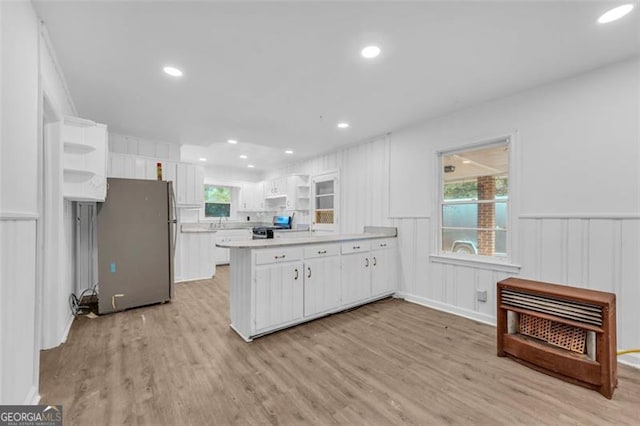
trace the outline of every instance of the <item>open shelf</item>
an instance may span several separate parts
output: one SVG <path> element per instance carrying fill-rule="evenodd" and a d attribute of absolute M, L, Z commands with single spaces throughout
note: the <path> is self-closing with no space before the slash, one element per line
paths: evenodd
<path fill-rule="evenodd" d="M 82 143 L 66 141 L 64 143 L 64 152 L 66 153 L 79 154 L 83 154 L 95 151 L 96 147 L 95 146 Z"/>
<path fill-rule="evenodd" d="M 66 177 L 68 177 L 70 181 L 85 181 L 90 179 L 97 174 L 92 171 L 80 169 L 65 168 L 63 171 Z"/>

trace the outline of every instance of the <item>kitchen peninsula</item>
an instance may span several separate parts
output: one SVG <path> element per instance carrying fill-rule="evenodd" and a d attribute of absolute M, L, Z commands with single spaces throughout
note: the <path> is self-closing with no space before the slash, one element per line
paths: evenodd
<path fill-rule="evenodd" d="M 240 241 L 217 244 L 217 246 L 231 249 L 229 287 L 231 327 L 247 342 L 259 336 L 386 297 L 395 293 L 398 285 L 397 270 L 396 227 L 364 227 L 364 233 L 287 238 Z"/>

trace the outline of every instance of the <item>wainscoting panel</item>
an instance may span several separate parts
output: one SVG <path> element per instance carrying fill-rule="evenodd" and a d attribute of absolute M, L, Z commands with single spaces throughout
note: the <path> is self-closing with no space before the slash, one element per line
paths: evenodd
<path fill-rule="evenodd" d="M 0 385 L 0 404 L 32 404 L 37 401 L 39 353 L 40 342 L 35 341 L 36 275 L 36 218 L 27 218 L 13 220 L 2 218 L 0 225 L 1 262 L 0 311 L 0 373 L 2 379 Z"/>

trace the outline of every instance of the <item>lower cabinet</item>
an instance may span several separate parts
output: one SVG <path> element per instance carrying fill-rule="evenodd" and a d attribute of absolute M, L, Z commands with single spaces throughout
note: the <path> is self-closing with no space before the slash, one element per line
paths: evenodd
<path fill-rule="evenodd" d="M 361 253 L 343 254 L 342 258 L 341 281 L 342 305 L 349 305 L 367 298 L 371 296 L 370 256 L 368 251 Z"/>
<path fill-rule="evenodd" d="M 304 263 L 304 316 L 306 317 L 319 314 L 330 311 L 341 304 L 341 293 L 340 284 L 341 280 L 340 271 L 340 258 L 339 245 L 335 244 L 333 245 L 322 245 L 306 247 L 304 253 L 305 258 Z"/>
<path fill-rule="evenodd" d="M 257 336 L 368 302 L 384 296 L 393 294 L 397 286 L 395 247 L 394 237 L 344 243 L 304 244 L 271 248 L 239 248 L 231 250 L 230 308 L 232 328 L 248 341 Z"/>
<path fill-rule="evenodd" d="M 256 286 L 255 290 L 256 300 L 256 310 L 255 315 L 257 332 L 266 329 L 271 328 L 303 318 L 303 287 L 302 262 L 290 262 L 284 264 L 260 266 L 256 268 Z"/>
<path fill-rule="evenodd" d="M 396 239 L 384 239 L 380 240 L 374 240 L 371 245 L 371 250 L 370 254 L 371 260 L 371 292 L 372 296 L 387 294 L 396 290 L 398 281 L 397 270 L 398 261 L 397 256 L 396 243 Z"/>

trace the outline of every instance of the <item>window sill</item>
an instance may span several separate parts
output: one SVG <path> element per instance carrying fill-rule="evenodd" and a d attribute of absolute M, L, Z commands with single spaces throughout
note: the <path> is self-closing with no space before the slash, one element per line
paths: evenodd
<path fill-rule="evenodd" d="M 494 259 L 481 259 L 472 257 L 449 255 L 444 255 L 440 254 L 436 255 L 431 254 L 430 257 L 431 262 L 455 265 L 503 272 L 510 273 L 519 273 L 521 268 L 520 265 L 513 264 Z"/>

